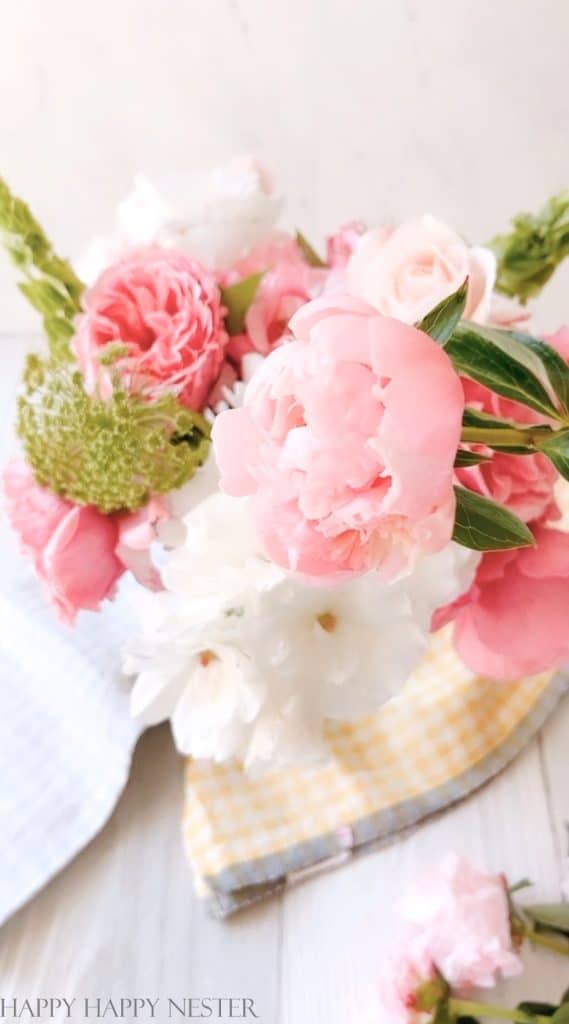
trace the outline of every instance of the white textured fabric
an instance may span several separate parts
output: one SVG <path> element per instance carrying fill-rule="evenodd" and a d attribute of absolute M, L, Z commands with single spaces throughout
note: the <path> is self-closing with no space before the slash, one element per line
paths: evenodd
<path fill-rule="evenodd" d="M 0 510 L 0 822 L 0 923 L 16 910 L 91 840 L 108 818 L 124 786 L 139 729 L 131 720 L 128 707 L 129 684 L 119 677 L 119 648 L 131 631 L 128 580 L 114 604 L 108 604 L 100 615 L 81 614 L 74 630 L 59 624 L 28 561 L 18 554 L 18 543 Z M 0 400 L 5 413 L 0 431 L 0 469 L 15 447 L 11 413 L 24 354 L 32 339 L 1 338 L 2 342 L 2 375 L 0 379 Z"/>

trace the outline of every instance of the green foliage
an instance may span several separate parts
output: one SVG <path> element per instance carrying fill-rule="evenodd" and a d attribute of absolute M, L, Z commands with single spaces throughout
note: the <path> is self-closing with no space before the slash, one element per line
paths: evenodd
<path fill-rule="evenodd" d="M 468 289 L 468 276 L 460 287 L 452 294 L 443 300 L 416 325 L 418 329 L 422 331 L 441 344 L 445 344 L 450 338 L 461 318 L 465 307 Z"/>
<path fill-rule="evenodd" d="M 489 243 L 498 260 L 497 289 L 510 297 L 517 297 L 524 303 L 530 298 L 537 296 L 554 272 L 556 268 L 569 253 L 569 189 L 550 199 L 537 214 L 522 213 L 513 218 L 511 232 L 496 237 Z"/>
<path fill-rule="evenodd" d="M 459 449 L 456 455 L 454 465 L 455 468 L 468 468 L 487 462 L 492 461 L 490 457 L 464 449 Z"/>
<path fill-rule="evenodd" d="M 81 307 L 81 297 L 84 287 L 69 264 L 55 253 L 49 241 L 27 205 L 12 194 L 4 181 L 0 177 L 0 239 L 24 279 L 19 286 L 23 294 L 42 316 L 51 352 L 54 358 L 70 358 L 69 342 L 74 332 L 74 320 Z"/>
<path fill-rule="evenodd" d="M 524 913 L 537 925 L 543 928 L 569 935 L 569 903 L 555 903 L 553 904 L 537 904 L 524 907 Z"/>
<path fill-rule="evenodd" d="M 249 276 L 228 287 L 221 289 L 221 300 L 227 311 L 225 319 L 225 325 L 228 332 L 231 336 L 239 334 L 244 330 L 246 314 L 254 299 L 260 283 L 264 274 L 260 272 Z"/>
<path fill-rule="evenodd" d="M 303 233 L 297 230 L 295 238 L 298 245 L 306 261 L 311 267 L 322 268 L 326 267 L 326 263 L 322 259 Z"/>
<path fill-rule="evenodd" d="M 561 430 L 552 433 L 541 440 L 537 443 L 538 450 L 548 457 L 562 477 L 569 480 L 569 430 Z"/>
<path fill-rule="evenodd" d="M 27 360 L 23 381 L 23 393 L 19 399 L 17 427 L 29 462 L 39 483 L 77 503 L 94 505 L 105 513 L 141 507 L 152 493 L 165 493 L 186 483 L 208 455 L 209 427 L 201 415 L 181 406 L 173 395 L 166 394 L 151 403 L 143 396 L 128 395 L 115 378 L 112 396 L 106 401 L 86 394 L 81 375 L 69 364 L 53 359 L 46 360 L 31 355 Z"/>
<path fill-rule="evenodd" d="M 549 417 L 560 418 L 559 412 L 547 388 L 549 379 L 539 356 L 509 333 L 463 321 L 455 329 L 445 348 L 457 372 L 473 379 L 501 396 L 517 401 Z"/>
<path fill-rule="evenodd" d="M 457 502 L 453 540 L 465 547 L 479 551 L 501 550 L 534 545 L 533 537 L 529 529 L 520 519 L 498 504 L 471 491 L 456 485 L 454 489 Z"/>

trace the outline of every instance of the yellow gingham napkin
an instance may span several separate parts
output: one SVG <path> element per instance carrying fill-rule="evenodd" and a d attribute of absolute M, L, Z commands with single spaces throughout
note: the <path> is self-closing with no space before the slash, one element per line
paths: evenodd
<path fill-rule="evenodd" d="M 471 674 L 453 651 L 447 629 L 433 637 L 428 653 L 402 693 L 372 716 L 349 724 L 331 723 L 326 731 L 332 759 L 318 766 L 281 770 L 252 779 L 236 765 L 218 765 L 189 761 L 186 768 L 183 830 L 186 849 L 194 871 L 197 890 L 219 917 L 282 889 L 313 870 L 334 866 L 354 854 L 389 841 L 427 816 L 460 799 L 498 773 L 536 733 L 569 687 L 569 672 L 546 673 L 512 683 L 497 683 Z"/>

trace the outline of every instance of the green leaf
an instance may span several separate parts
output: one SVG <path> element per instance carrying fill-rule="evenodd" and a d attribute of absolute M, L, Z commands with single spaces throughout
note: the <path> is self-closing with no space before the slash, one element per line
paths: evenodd
<path fill-rule="evenodd" d="M 255 297 L 264 272 L 260 272 L 249 276 L 228 287 L 221 289 L 221 300 L 227 310 L 225 325 L 229 334 L 233 336 L 241 333 L 244 329 L 246 314 Z"/>
<path fill-rule="evenodd" d="M 537 446 L 539 450 L 549 458 L 562 477 L 569 480 L 569 429 L 554 432 L 538 441 Z"/>
<path fill-rule="evenodd" d="M 529 298 L 537 296 L 554 272 L 556 268 L 569 253 L 569 189 L 550 199 L 537 215 L 522 213 L 512 219 L 512 232 L 496 237 L 490 244 L 498 259 L 496 288 L 510 297 L 519 297 L 524 304 Z"/>
<path fill-rule="evenodd" d="M 511 896 L 525 889 L 533 887 L 533 883 L 530 879 L 526 878 L 522 878 L 516 883 L 510 886 L 508 891 L 510 896 Z"/>
<path fill-rule="evenodd" d="M 554 1013 L 551 1018 L 552 1024 L 569 1024 L 569 1003 L 562 1003 L 558 1009 Z"/>
<path fill-rule="evenodd" d="M 454 463 L 454 468 L 467 468 L 491 461 L 490 457 L 476 453 L 463 449 L 459 449 L 457 452 Z"/>
<path fill-rule="evenodd" d="M 547 379 L 539 358 L 529 349 L 505 333 L 463 321 L 457 325 L 445 349 L 458 372 L 482 384 L 501 396 L 515 400 L 550 417 L 559 418 L 559 413 L 542 381 Z"/>
<path fill-rule="evenodd" d="M 556 1013 L 558 1006 L 552 1004 L 534 1001 L 524 1001 L 517 1005 L 517 1009 L 524 1013 L 536 1016 L 552 1017 Z"/>
<path fill-rule="evenodd" d="M 465 307 L 468 288 L 468 276 L 460 287 L 453 293 L 444 299 L 417 324 L 417 328 L 427 334 L 436 341 L 443 345 L 448 341 L 461 318 Z"/>
<path fill-rule="evenodd" d="M 462 487 L 456 485 L 454 489 L 457 501 L 453 540 L 461 545 L 474 550 L 485 551 L 510 549 L 534 545 L 533 536 L 526 525 L 512 513 L 496 503 Z"/>
<path fill-rule="evenodd" d="M 552 904 L 537 904 L 524 907 L 524 912 L 538 925 L 543 928 L 569 935 L 569 903 L 556 903 Z"/>
<path fill-rule="evenodd" d="M 559 405 L 565 414 L 569 415 L 569 366 L 555 349 L 547 343 L 521 332 L 508 332 L 513 339 L 523 345 L 540 359 L 552 391 L 558 399 Z"/>
<path fill-rule="evenodd" d="M 26 204 L 12 194 L 4 181 L 0 177 L 0 240 L 24 279 L 19 286 L 22 292 L 42 316 L 52 356 L 58 359 L 71 359 L 70 339 L 73 335 L 75 317 L 81 310 L 81 301 L 84 285 L 75 274 L 70 264 L 56 254 L 41 227 Z"/>
<path fill-rule="evenodd" d="M 310 266 L 318 268 L 323 268 L 327 265 L 322 259 L 303 233 L 298 230 L 296 232 L 296 240 L 297 244 L 301 250 L 306 261 Z"/>

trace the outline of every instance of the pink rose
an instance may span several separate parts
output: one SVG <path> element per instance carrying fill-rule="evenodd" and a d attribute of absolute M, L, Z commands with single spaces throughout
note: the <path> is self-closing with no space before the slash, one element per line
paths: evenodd
<path fill-rule="evenodd" d="M 474 987 L 494 987 L 499 974 L 508 977 L 521 973 L 521 962 L 512 945 L 506 884 L 503 877 L 478 871 L 468 860 L 450 852 L 438 865 L 422 873 L 409 886 L 399 910 L 404 925 L 408 930 L 407 940 L 410 948 L 416 946 L 428 953 L 437 969 L 452 989 L 467 991 Z"/>
<path fill-rule="evenodd" d="M 421 1005 L 420 991 L 427 985 L 436 983 L 437 972 L 429 953 L 414 941 L 414 935 L 407 935 L 400 940 L 387 958 L 383 961 L 379 979 L 378 993 L 381 1016 L 376 1019 L 383 1024 L 423 1024 L 426 1016 Z"/>
<path fill-rule="evenodd" d="M 231 339 L 228 352 L 238 360 L 249 351 L 266 355 L 285 340 L 290 319 L 302 306 L 322 292 L 328 273 L 324 268 L 315 268 L 308 264 L 295 240 L 286 237 L 259 246 L 235 266 L 227 277 L 230 282 L 263 271 L 265 272 L 245 319 L 245 333 Z"/>
<path fill-rule="evenodd" d="M 80 319 L 74 347 L 89 393 L 100 392 L 104 398 L 112 387 L 110 371 L 100 364 L 110 343 L 120 343 L 127 351 L 115 364 L 127 389 L 145 391 L 150 396 L 167 391 L 176 394 L 182 403 L 196 410 L 202 410 L 221 368 L 228 339 L 224 327 L 220 294 L 214 276 L 182 252 L 155 247 L 134 251 L 104 272 L 84 299 L 85 313 Z"/>
<path fill-rule="evenodd" d="M 569 605 L 569 534 L 537 524 L 533 529 L 536 547 L 485 553 L 482 558 L 471 590 L 456 603 L 437 613 L 434 624 L 436 628 L 449 621 L 454 620 L 454 643 L 460 657 L 473 672 L 495 679 L 511 680 L 557 667 L 569 656 L 569 631 L 567 627 L 567 609 Z"/>
<path fill-rule="evenodd" d="M 453 292 L 469 277 L 469 288 L 464 317 L 479 322 L 484 322 L 488 317 L 492 292 L 496 274 L 496 261 L 492 251 L 482 247 L 470 247 L 453 231 L 443 223 L 430 216 L 424 216 L 418 221 L 405 223 L 389 233 L 382 229 L 367 232 L 360 240 L 348 264 L 348 280 L 351 293 L 366 300 L 384 315 L 393 317 L 410 324 L 418 322 L 443 299 Z"/>
<path fill-rule="evenodd" d="M 472 467 L 457 470 L 457 477 L 464 486 L 492 499 L 507 508 L 524 521 L 528 522 L 546 516 L 550 519 L 558 514 L 553 492 L 558 475 L 550 460 L 542 454 L 519 456 L 493 452 L 478 445 L 472 445 L 473 449 L 491 457 L 491 461 Z M 501 418 L 510 419 L 522 424 L 538 423 L 543 420 L 537 413 L 518 403 L 502 398 L 475 382 L 464 380 L 465 403 L 469 406 Z"/>
<path fill-rule="evenodd" d="M 135 513 L 118 513 L 107 517 L 92 506 L 76 505 L 54 494 L 36 483 L 30 468 L 23 460 L 13 460 L 4 470 L 4 485 L 8 516 L 12 526 L 20 538 L 24 553 L 32 558 L 36 572 L 45 585 L 62 621 L 71 625 L 80 609 L 97 611 L 102 601 L 115 595 L 117 581 L 128 568 L 143 582 L 156 590 L 160 579 L 149 563 L 148 550 L 154 535 L 152 523 L 166 515 L 165 506 L 160 500 L 152 500 L 146 508 Z"/>
<path fill-rule="evenodd" d="M 270 354 L 249 383 L 242 408 L 221 413 L 214 424 L 213 441 L 225 491 L 235 495 L 252 495 L 257 523 L 269 557 L 282 566 L 316 577 L 337 577 L 380 567 L 385 578 L 393 577 L 411 564 L 419 551 L 439 551 L 450 539 L 454 521 L 453 463 L 461 428 L 463 399 L 461 383 L 444 351 L 422 332 L 382 316 L 366 304 L 349 296 L 311 301 L 290 322 L 294 340 Z"/>

